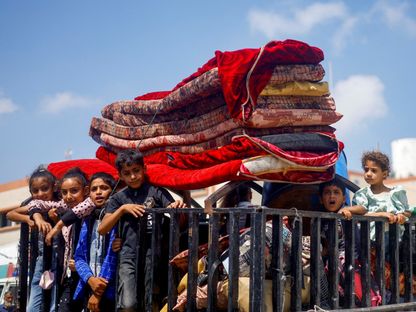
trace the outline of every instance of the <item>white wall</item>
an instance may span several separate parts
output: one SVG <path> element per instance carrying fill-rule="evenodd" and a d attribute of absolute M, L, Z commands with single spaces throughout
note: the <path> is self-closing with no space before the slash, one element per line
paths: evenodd
<path fill-rule="evenodd" d="M 405 138 L 392 141 L 391 145 L 392 153 L 392 167 L 394 174 L 395 178 L 405 178 L 411 176 L 416 176 L 416 138 Z"/>

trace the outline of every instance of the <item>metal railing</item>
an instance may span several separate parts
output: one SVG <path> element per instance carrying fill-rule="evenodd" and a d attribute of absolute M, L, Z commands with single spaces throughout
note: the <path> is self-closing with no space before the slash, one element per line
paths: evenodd
<path fill-rule="evenodd" d="M 282 311 L 287 308 L 294 312 L 322 307 L 321 297 L 323 292 L 320 282 L 324 274 L 328 281 L 329 306 L 326 310 L 351 309 L 358 311 L 393 311 L 416 308 L 412 291 L 413 285 L 415 230 L 415 219 L 411 219 L 405 223 L 403 237 L 399 238 L 400 230 L 399 225 L 393 224 L 388 226 L 387 244 L 385 232 L 386 219 L 376 217 L 354 216 L 352 221 L 343 221 L 345 244 L 345 261 L 342 272 L 339 271 L 340 263 L 339 254 L 338 221 L 342 218 L 340 214 L 305 211 L 294 209 L 274 209 L 258 206 L 252 206 L 248 208 L 214 208 L 208 218 L 203 208 L 172 209 L 162 209 L 154 208 L 147 211 L 153 215 L 153 227 L 150 241 L 146 241 L 146 218 L 142 218 L 137 261 L 137 267 L 141 270 L 138 275 L 138 298 L 140 311 L 152 311 L 152 306 L 145 302 L 152 302 L 158 278 L 167 283 L 166 291 L 168 311 L 172 311 L 177 302 L 177 287 L 182 273 L 173 265 L 168 265 L 166 276 L 160 276 L 160 272 L 156 271 L 162 254 L 162 242 L 168 242 L 168 256 L 170 261 L 183 249 L 188 249 L 187 282 L 187 311 L 197 311 L 198 267 L 200 239 L 201 223 L 208 219 L 208 276 L 207 311 L 217 311 L 217 284 L 220 278 L 222 259 L 219 247 L 221 220 L 226 216 L 229 222 L 228 273 L 228 311 L 237 311 L 241 308 L 239 301 L 239 279 L 240 239 L 239 218 L 246 215 L 251 215 L 250 248 L 250 276 L 249 311 L 265 311 L 264 302 L 272 301 L 272 311 Z M 25 311 L 28 294 L 28 280 L 33 271 L 37 248 L 36 231 L 29 232 L 28 226 L 22 223 L 20 245 L 20 308 Z M 302 257 L 302 236 L 306 235 L 310 236 L 310 289 L 308 302 L 302 302 L 302 287 L 304 280 Z M 284 217 L 290 217 L 292 239 L 290 255 L 291 272 L 285 272 L 283 260 L 284 256 L 283 235 Z M 322 269 L 321 228 L 323 219 L 329 223 L 328 260 L 326 274 Z M 143 282 L 143 263 L 145 255 L 144 248 L 151 247 L 151 284 L 146 287 Z M 272 223 L 271 263 L 266 276 L 266 221 Z M 356 306 L 355 272 L 357 271 L 355 253 L 359 249 L 359 273 L 362 285 L 362 296 L 360 307 Z M 372 278 L 375 281 L 380 293 L 383 306 L 371 307 Z M 166 215 L 170 215 L 169 233 L 162 233 L 161 220 Z M 264 280 L 270 277 L 272 285 L 272 299 L 266 297 Z M 291 278 L 290 293 L 290 305 L 285 297 L 285 278 Z M 184 232 L 180 227 L 179 219 L 181 214 L 186 214 L 188 218 L 188 225 Z M 390 280 L 385 280 L 386 263 L 385 258 L 387 252 L 391 269 Z M 44 250 L 44 269 L 49 268 L 51 252 Z M 373 243 L 370 239 L 370 222 L 375 222 L 376 238 Z M 372 273 L 370 250 L 372 246 L 376 253 L 375 269 Z M 401 271 L 404 278 L 404 294 L 400 296 L 399 279 Z M 341 305 L 339 287 L 341 275 L 344 282 L 344 292 Z M 44 291 L 45 307 L 49 306 L 50 291 Z M 356 226 L 360 228 L 359 243 L 357 243 Z M 181 237 L 185 236 L 185 243 L 181 242 Z M 386 282 L 391 286 L 386 289 Z M 390 298 L 387 303 L 387 292 Z"/>

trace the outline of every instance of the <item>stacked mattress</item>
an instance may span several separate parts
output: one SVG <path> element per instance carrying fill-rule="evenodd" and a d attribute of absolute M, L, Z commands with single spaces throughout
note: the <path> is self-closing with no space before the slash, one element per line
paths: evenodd
<path fill-rule="evenodd" d="M 97 157 L 113 165 L 117 151 L 128 148 L 139 149 L 145 156 L 148 177 L 151 183 L 176 189 L 195 189 L 231 180 L 247 179 L 301 183 L 315 183 L 331 179 L 334 173 L 334 166 L 343 145 L 337 141 L 331 125 L 342 117 L 335 109 L 335 102 L 330 96 L 327 82 L 322 81 L 325 73 L 321 63 L 323 56 L 322 50 L 298 41 L 288 40 L 284 41 L 272 41 L 260 49 L 246 49 L 228 52 L 217 51 L 214 56 L 195 73 L 185 79 L 170 91 L 145 94 L 132 100 L 120 101 L 105 106 L 102 110 L 102 117 L 91 119 L 90 136 L 102 146 L 97 151 Z"/>

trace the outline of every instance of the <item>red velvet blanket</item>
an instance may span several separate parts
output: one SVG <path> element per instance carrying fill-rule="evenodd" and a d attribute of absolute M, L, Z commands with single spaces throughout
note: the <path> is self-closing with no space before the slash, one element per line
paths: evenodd
<path fill-rule="evenodd" d="M 144 158 L 147 169 L 147 175 L 149 182 L 155 185 L 177 189 L 197 189 L 232 180 L 256 179 L 260 180 L 279 181 L 298 183 L 316 183 L 328 180 L 332 177 L 334 172 L 332 167 L 338 158 L 339 152 L 343 149 L 343 145 L 340 141 L 335 150 L 320 153 L 304 151 L 288 151 L 259 139 L 246 136 L 233 138 L 232 143 L 217 149 L 209 150 L 196 154 L 186 154 L 175 152 L 159 152 L 148 155 Z M 290 171 L 273 172 L 266 175 L 262 174 L 248 174 L 243 165 L 245 159 L 262 155 L 271 155 L 286 162 Z M 101 147 L 97 150 L 96 157 L 113 165 L 117 156 L 107 149 Z M 330 140 L 335 140 L 333 134 L 322 134 Z M 319 173 L 315 172 L 317 168 L 322 168 L 323 172 Z"/>
<path fill-rule="evenodd" d="M 218 67 L 219 74 L 221 81 L 223 93 L 229 110 L 232 117 L 242 119 L 242 104 L 246 102 L 248 97 L 246 86 L 246 79 L 248 79 L 250 98 L 246 107 L 245 114 L 249 117 L 258 96 L 271 77 L 273 70 L 276 65 L 295 64 L 317 64 L 324 59 L 323 51 L 318 48 L 299 41 L 289 39 L 284 41 L 272 41 L 267 44 L 261 49 L 244 49 L 224 52 L 218 51 L 215 52 L 215 57 L 211 59 L 194 73 L 179 83 L 174 89 L 170 91 L 149 93 L 135 98 L 135 100 L 142 100 L 159 99 L 164 97 L 185 84 L 213 68 Z M 248 73 L 253 68 L 250 78 Z"/>
<path fill-rule="evenodd" d="M 70 160 L 52 163 L 49 164 L 47 168 L 57 179 L 61 179 L 66 172 L 70 169 L 76 167 L 80 168 L 83 172 L 87 175 L 88 179 L 94 174 L 98 172 L 105 172 L 113 176 L 117 181 L 118 177 L 118 173 L 114 166 L 105 161 L 98 159 L 80 159 L 76 160 Z"/>

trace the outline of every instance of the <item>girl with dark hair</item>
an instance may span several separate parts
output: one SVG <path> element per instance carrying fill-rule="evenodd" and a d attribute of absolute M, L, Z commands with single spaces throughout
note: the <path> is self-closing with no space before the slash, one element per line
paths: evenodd
<path fill-rule="evenodd" d="M 62 264 L 63 270 L 63 275 L 61 280 L 62 288 L 58 307 L 57 311 L 82 311 L 82 303 L 72 300 L 76 285 L 78 281 L 78 276 L 75 271 L 75 264 L 72 255 L 78 234 L 71 225 L 76 221 L 90 214 L 95 207 L 89 196 L 89 190 L 88 181 L 84 173 L 78 168 L 72 168 L 63 176 L 60 182 L 60 192 L 63 199 L 59 202 L 33 201 L 29 206 L 29 212 L 32 216 L 38 229 L 46 236 L 45 241 L 47 244 L 51 244 L 52 238 L 61 231 L 65 242 L 65 246 Z M 56 224 L 53 229 L 50 224 L 43 219 L 42 212 L 47 212 L 49 216 Z M 79 226 L 74 228 L 79 230 Z"/>
<path fill-rule="evenodd" d="M 366 215 L 373 216 L 381 216 L 387 218 L 390 223 L 394 223 L 403 224 L 410 215 L 409 207 L 407 199 L 406 191 L 400 186 L 389 188 L 384 184 L 384 180 L 389 176 L 390 166 L 389 158 L 384 154 L 378 151 L 371 151 L 363 154 L 362 159 L 362 165 L 364 172 L 364 179 L 370 185 L 360 189 L 354 194 L 353 201 L 353 205 L 361 206 Z M 370 225 L 370 234 L 371 240 L 375 241 L 375 226 L 373 221 Z"/>
<path fill-rule="evenodd" d="M 52 173 L 42 167 L 38 167 L 31 175 L 29 179 L 29 188 L 31 195 L 31 200 L 34 201 L 38 200 L 45 201 L 58 201 L 58 194 L 55 192 L 56 188 L 56 180 Z M 42 289 L 39 284 L 42 275 L 43 263 L 43 236 L 39 234 L 38 247 L 38 254 L 30 287 L 30 296 L 27 311 L 30 312 L 38 312 L 43 311 L 42 304 L 43 297 L 42 296 Z M 7 214 L 7 218 L 12 221 L 26 223 L 32 228 L 35 228 L 35 224 L 28 214 L 29 206 L 23 206 L 12 210 Z M 51 305 L 50 311 L 54 311 L 54 305 Z"/>
<path fill-rule="evenodd" d="M 91 311 L 114 311 L 114 303 L 115 295 L 114 280 L 117 263 L 117 256 L 111 247 L 115 236 L 115 227 L 108 235 L 102 236 L 97 231 L 103 209 L 115 186 L 115 182 L 112 176 L 103 172 L 99 172 L 92 176 L 90 182 L 90 197 L 95 205 L 95 209 L 89 217 L 85 218 L 83 222 L 77 247 L 74 254 L 75 265 L 80 278 L 77 288 L 74 295 L 74 299 L 88 299 L 87 307 Z"/>

